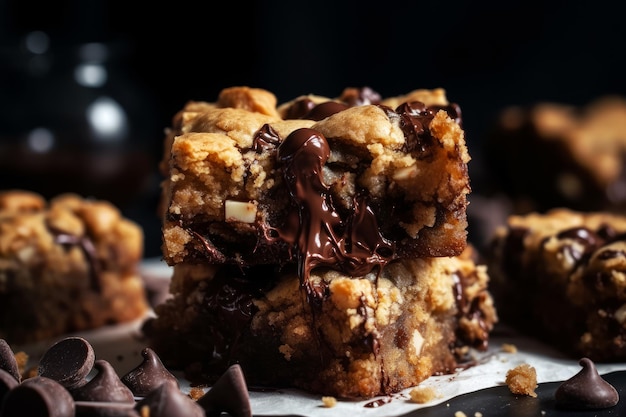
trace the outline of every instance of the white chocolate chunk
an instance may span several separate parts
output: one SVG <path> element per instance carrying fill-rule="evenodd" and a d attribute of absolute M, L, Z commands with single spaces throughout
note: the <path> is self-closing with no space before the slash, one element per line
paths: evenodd
<path fill-rule="evenodd" d="M 235 222 L 252 223 L 255 221 L 257 210 L 257 206 L 256 202 L 245 202 L 230 200 L 225 200 L 225 220 L 228 222 Z"/>

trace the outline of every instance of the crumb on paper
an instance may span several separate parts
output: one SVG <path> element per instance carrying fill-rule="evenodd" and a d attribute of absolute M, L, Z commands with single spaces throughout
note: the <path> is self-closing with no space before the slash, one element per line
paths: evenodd
<path fill-rule="evenodd" d="M 514 394 L 527 395 L 533 397 L 537 397 L 535 390 L 537 387 L 537 377 L 535 368 L 527 364 L 521 364 L 507 371 L 506 378 L 506 383 L 510 390 Z"/>
<path fill-rule="evenodd" d="M 204 395 L 204 390 L 200 387 L 192 387 L 189 392 L 190 399 L 197 400 L 200 398 Z"/>
<path fill-rule="evenodd" d="M 501 347 L 501 350 L 506 353 L 517 353 L 518 349 L 517 348 L 514 344 L 504 343 L 503 343 Z"/>
<path fill-rule="evenodd" d="M 434 399 L 439 397 L 435 389 L 431 387 L 414 387 L 409 393 L 411 401 L 415 403 L 422 404 L 426 403 Z"/>
<path fill-rule="evenodd" d="M 335 397 L 329 396 L 324 396 L 323 395 L 322 400 L 324 407 L 329 408 L 335 407 L 337 403 L 337 399 Z"/>

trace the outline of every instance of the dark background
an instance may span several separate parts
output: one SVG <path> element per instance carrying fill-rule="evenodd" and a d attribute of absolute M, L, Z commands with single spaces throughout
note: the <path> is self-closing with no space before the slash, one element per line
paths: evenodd
<path fill-rule="evenodd" d="M 32 168 L 13 154 L 25 130 L 42 123 L 37 118 L 78 107 L 80 99 L 61 88 L 50 93 L 45 89 L 49 79 L 63 76 L 52 72 L 33 80 L 24 77 L 21 70 L 24 36 L 35 29 L 48 34 L 55 68 L 74 59 L 63 52 L 86 42 L 105 42 L 115 53 L 110 62 L 110 91 L 126 107 L 132 127 L 126 145 L 115 148 L 121 157 L 125 152 L 134 168 L 147 179 L 135 185 L 128 173 L 109 190 L 95 180 L 88 182 L 88 194 L 111 199 L 129 216 L 143 225 L 146 232 L 146 256 L 159 256 L 160 234 L 155 212 L 159 178 L 155 167 L 162 150 L 163 129 L 170 124 L 171 117 L 189 100 L 215 100 L 221 88 L 237 85 L 259 86 L 275 93 L 280 103 L 306 93 L 335 97 L 346 87 L 370 86 L 384 96 L 400 95 L 417 88 L 446 88 L 448 99 L 461 105 L 468 144 L 473 158 L 470 169 L 474 191 L 478 192 L 486 175 L 481 164 L 481 141 L 500 109 L 507 105 L 551 101 L 582 105 L 604 94 L 626 95 L 626 68 L 624 10 L 617 3 L 556 1 L 420 2 L 399 1 L 237 2 L 199 2 L 177 1 L 145 2 L 90 0 L 46 1 L 0 0 L 0 45 L 2 53 L 0 87 L 0 146 L 0 182 L 0 188 L 30 187 L 47 194 L 59 191 L 50 185 L 52 176 Z M 67 132 L 74 152 L 67 165 L 79 164 L 80 152 L 95 152 L 80 142 L 81 132 Z M 65 190 L 85 192 L 78 180 L 88 181 L 79 169 L 60 182 Z M 65 118 L 65 127 L 72 124 L 71 118 Z"/>

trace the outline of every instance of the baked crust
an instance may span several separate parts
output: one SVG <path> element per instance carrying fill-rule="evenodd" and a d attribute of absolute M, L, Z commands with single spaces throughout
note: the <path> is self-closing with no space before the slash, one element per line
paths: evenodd
<path fill-rule="evenodd" d="M 331 100 L 317 96 L 305 96 L 274 108 L 269 105 L 271 92 L 247 87 L 233 87 L 222 92 L 216 103 L 191 102 L 174 117 L 173 126 L 168 132 L 161 169 L 164 176 L 161 212 L 163 219 L 163 257 L 170 266 L 182 262 L 229 263 L 243 265 L 279 263 L 292 258 L 292 242 L 269 238 L 267 230 L 286 229 L 294 203 L 285 180 L 285 166 L 277 157 L 277 149 L 294 132 L 302 128 L 314 130 L 327 141 L 331 151 L 319 175 L 344 230 L 358 198 L 365 196 L 383 237 L 396 243 L 392 258 L 459 255 L 467 244 L 466 221 L 467 196 L 470 191 L 467 163 L 470 159 L 460 123 L 460 110 L 448 103 L 443 90 L 418 90 L 405 96 L 390 98 L 373 104 L 369 101 L 354 101 L 355 92 L 348 88 L 341 98 Z M 342 103 L 340 109 L 319 120 L 313 120 L 293 110 L 302 107 L 321 108 L 329 103 Z M 227 213 L 228 203 L 245 208 L 252 218 Z M 402 103 L 417 98 L 422 99 L 423 108 L 402 108 Z M 289 115 L 301 117 L 285 119 L 280 115 Z M 348 97 L 357 104 L 345 104 Z"/>
<path fill-rule="evenodd" d="M 433 374 L 453 372 L 472 349 L 484 350 L 497 316 L 488 287 L 486 268 L 473 262 L 473 249 L 468 248 L 461 256 L 402 260 L 394 261 L 383 269 L 380 275 L 371 273 L 361 277 L 351 277 L 330 269 L 315 270 L 310 277 L 325 295 L 316 303 L 307 303 L 300 288 L 299 279 L 294 270 L 278 272 L 263 266 L 253 267 L 244 274 L 228 266 L 180 264 L 175 265 L 171 289 L 173 297 L 155 308 L 157 318 L 146 323 L 144 332 L 167 367 L 186 370 L 186 377 L 193 381 L 214 382 L 231 363 L 240 363 L 250 385 L 296 387 L 322 394 L 345 398 L 364 398 L 396 392 L 418 384 Z"/>

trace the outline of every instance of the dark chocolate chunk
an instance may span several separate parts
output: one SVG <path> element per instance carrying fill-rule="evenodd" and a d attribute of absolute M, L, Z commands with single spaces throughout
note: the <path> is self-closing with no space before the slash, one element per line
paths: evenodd
<path fill-rule="evenodd" d="M 151 417 L 205 417 L 204 411 L 200 405 L 179 390 L 177 386 L 170 382 L 165 382 L 153 390 L 145 397 L 136 404 L 135 409 L 142 415 L 148 415 Z"/>
<path fill-rule="evenodd" d="M 156 353 L 150 348 L 144 348 L 141 353 L 144 359 L 142 363 L 121 378 L 122 382 L 129 387 L 135 396 L 141 397 L 145 396 L 158 387 L 166 382 L 171 382 L 178 388 L 178 380 L 171 372 L 167 370 Z"/>
<path fill-rule="evenodd" d="M 75 403 L 68 390 L 55 380 L 42 376 L 37 376 L 26 380 L 8 392 L 4 399 L 0 413 L 1 417 L 73 417 L 75 414 Z"/>
<path fill-rule="evenodd" d="M 0 369 L 0 405 L 2 404 L 2 400 L 7 393 L 12 389 L 20 384 L 11 374 L 3 369 Z"/>
<path fill-rule="evenodd" d="M 48 378 L 53 379 L 68 389 L 73 389 L 85 384 L 87 381 L 86 377 L 91 370 L 96 359 L 96 356 L 90 343 L 81 337 L 66 337 L 53 345 L 46 351 L 39 362 L 39 376 L 44 376 Z"/>
<path fill-rule="evenodd" d="M 21 376 L 17 362 L 14 353 L 8 344 L 4 339 L 0 339 L 0 369 L 7 371 L 10 374 L 19 382 L 21 382 Z"/>
<path fill-rule="evenodd" d="M 89 382 L 71 391 L 73 398 L 77 401 L 116 402 L 123 402 L 134 403 L 134 395 L 130 388 L 124 384 L 118 376 L 110 363 L 104 360 L 97 360 L 94 365 L 98 372 Z"/>
<path fill-rule="evenodd" d="M 344 102 L 351 107 L 372 104 L 379 104 L 382 98 L 380 94 L 368 86 L 365 86 L 360 88 L 351 88 L 349 87 L 344 90 L 341 95 L 340 100 Z"/>
<path fill-rule="evenodd" d="M 555 392 L 555 399 L 557 407 L 574 410 L 602 409 L 615 406 L 619 401 L 619 395 L 616 389 L 599 375 L 594 363 L 588 358 L 581 358 L 579 364 L 583 367 L 580 372 L 560 385 Z"/>
<path fill-rule="evenodd" d="M 332 101 L 327 102 L 321 103 L 312 108 L 309 112 L 301 117 L 304 119 L 308 119 L 316 121 L 322 120 L 332 115 L 340 112 L 350 107 L 346 104 Z"/>
<path fill-rule="evenodd" d="M 226 371 L 213 385 L 197 402 L 205 411 L 207 417 L 219 417 L 223 411 L 235 417 L 251 417 L 252 415 L 247 384 L 240 365 L 236 364 L 230 366 Z"/>
<path fill-rule="evenodd" d="M 38 371 L 39 376 L 48 377 L 58 382 L 68 389 L 74 389 L 86 383 L 86 377 L 93 367 L 95 360 L 95 354 L 91 345 L 86 339 L 79 337 L 68 337 L 59 341 L 53 345 L 45 352 L 40 361 Z"/>
<path fill-rule="evenodd" d="M 135 408 L 135 402 L 131 403 L 108 402 L 75 401 L 75 417 L 140 417 L 139 412 Z"/>

